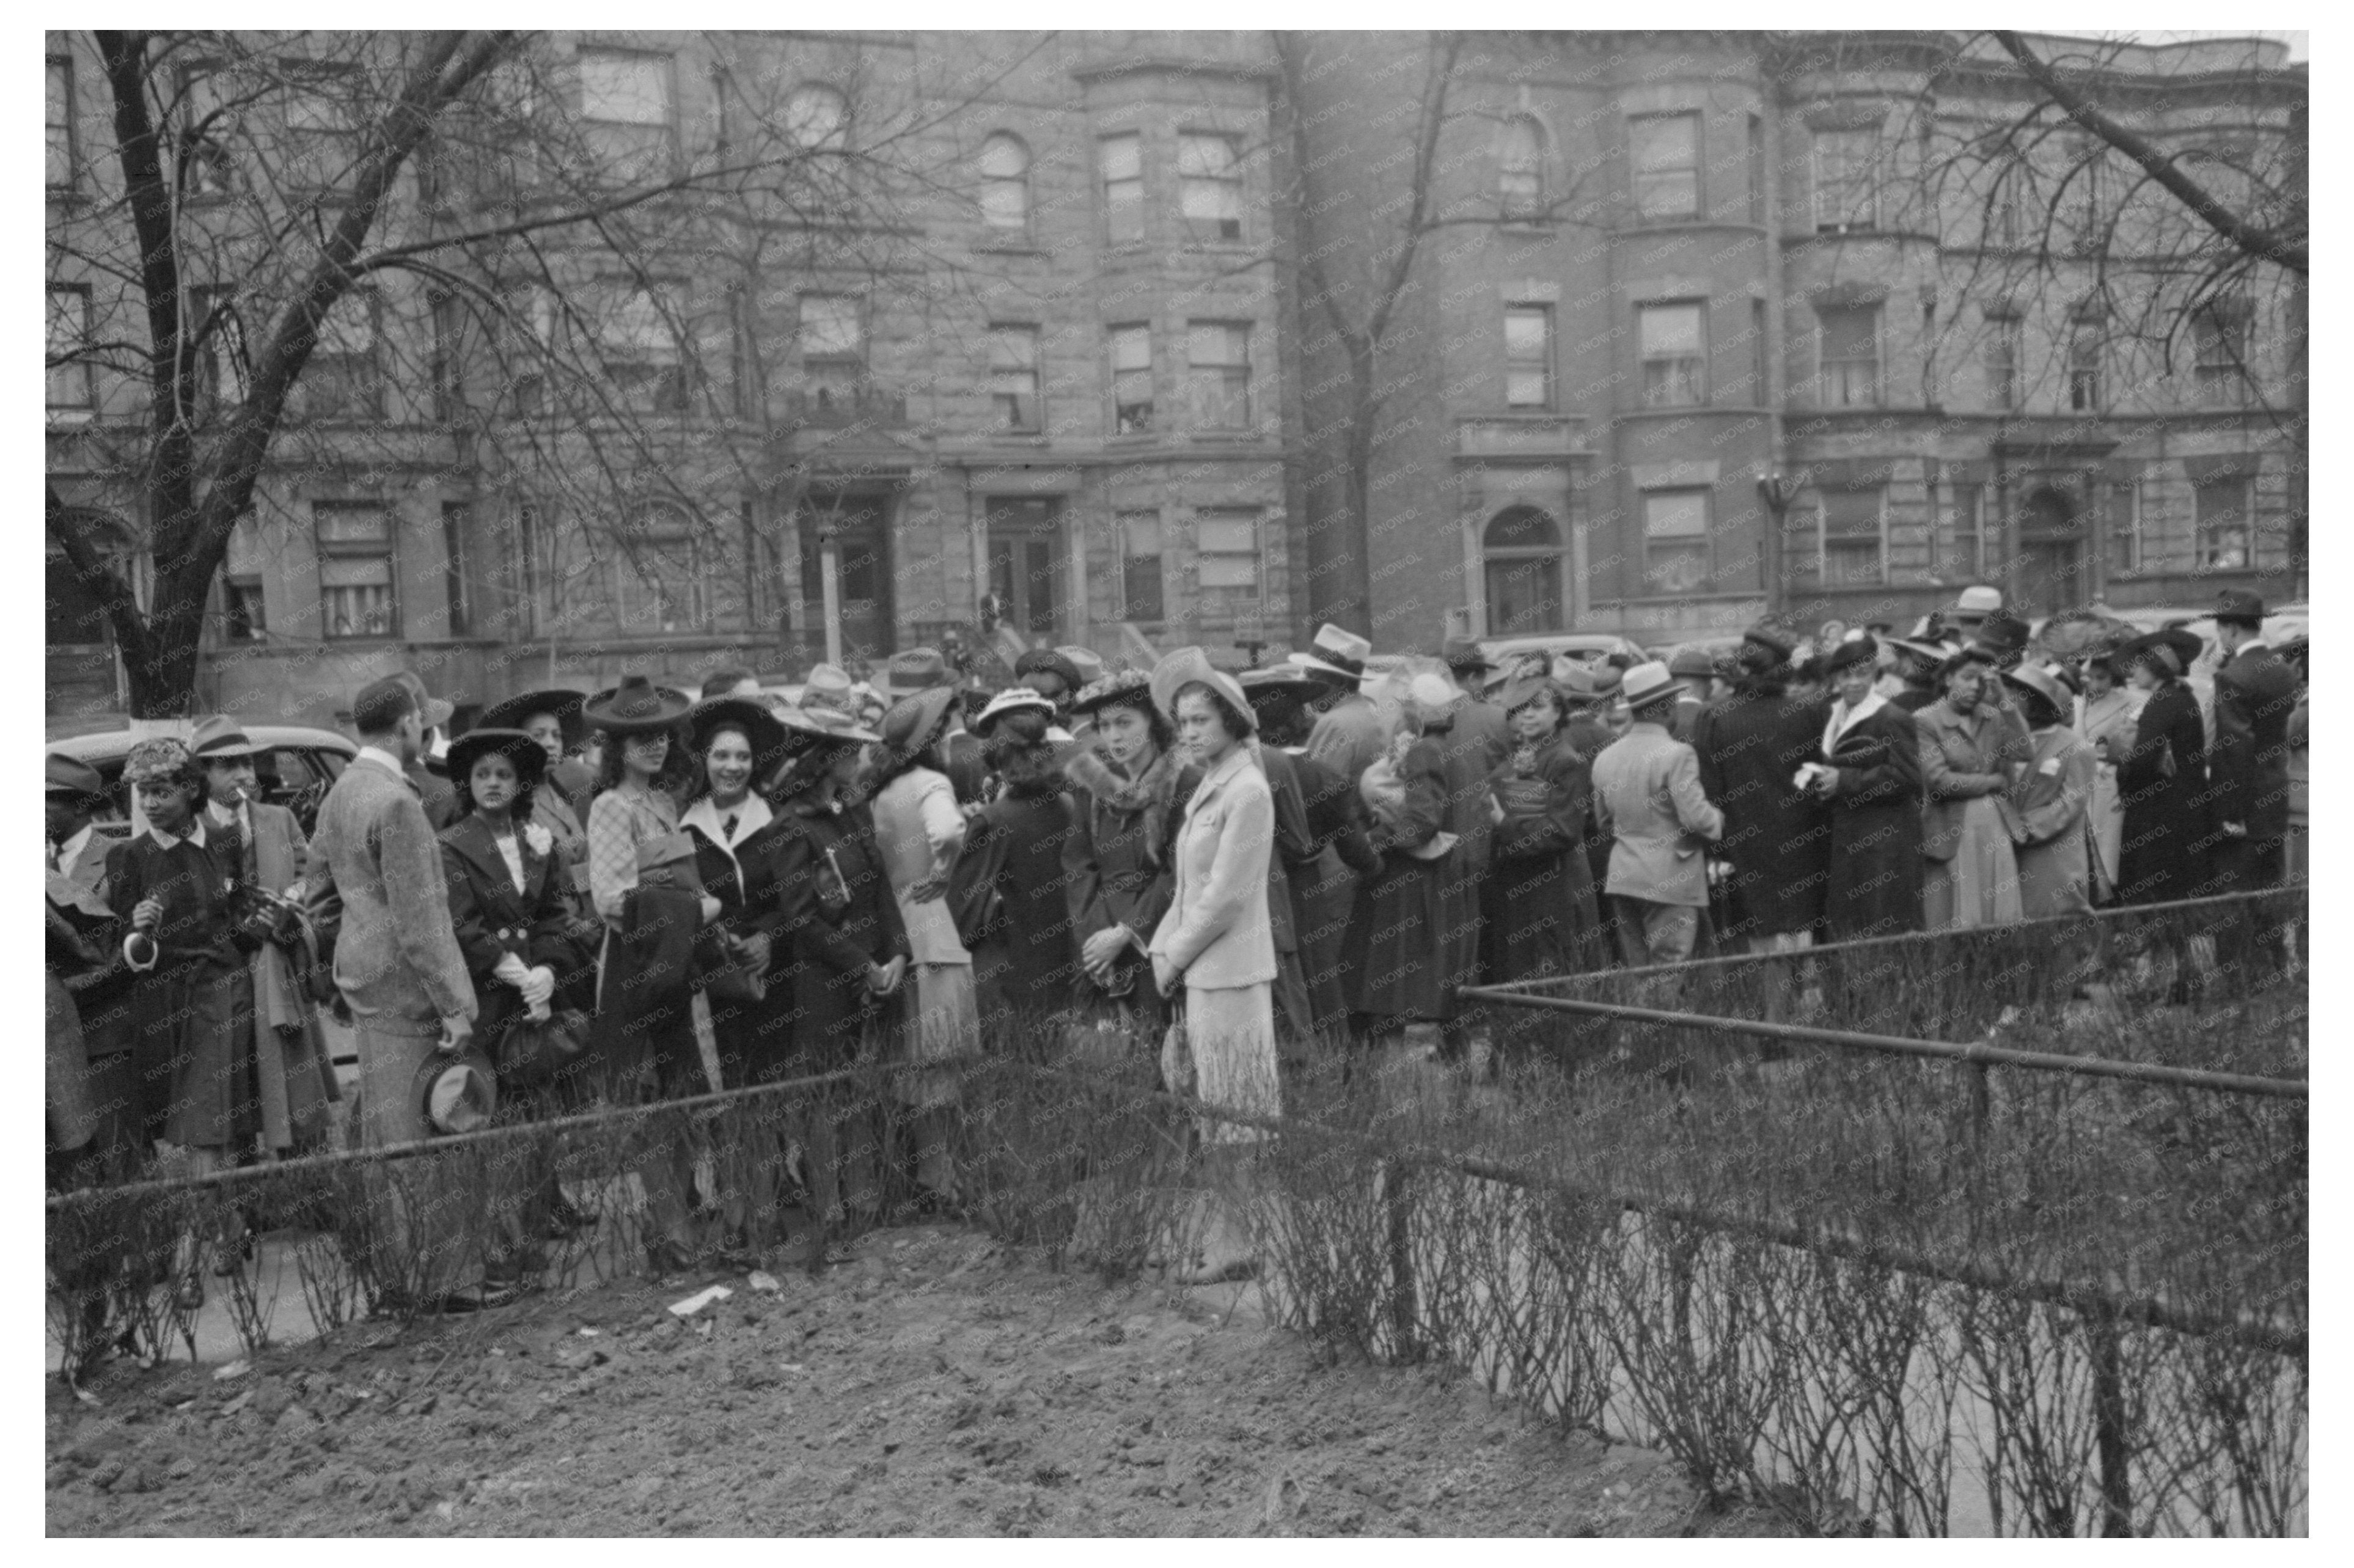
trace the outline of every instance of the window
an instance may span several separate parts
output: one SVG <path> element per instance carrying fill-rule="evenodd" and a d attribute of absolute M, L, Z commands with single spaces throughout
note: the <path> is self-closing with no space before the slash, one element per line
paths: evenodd
<path fill-rule="evenodd" d="M 86 285 L 50 284 L 47 291 L 47 408 L 53 411 L 70 410 L 86 417 L 94 406 L 94 387 L 91 366 L 89 361 L 90 295 Z"/>
<path fill-rule="evenodd" d="M 1709 538 L 1710 491 L 1697 488 L 1644 493 L 1642 499 L 1642 523 L 1645 548 L 1643 580 L 1647 592 L 1657 597 L 1705 591 L 1711 577 Z"/>
<path fill-rule="evenodd" d="M 578 55 L 584 139 L 604 178 L 627 183 L 667 177 L 672 169 L 674 147 L 673 69 L 669 56 L 584 48 Z"/>
<path fill-rule="evenodd" d="M 450 636 L 461 637 L 469 634 L 472 621 L 471 599 L 467 570 L 470 553 L 471 503 L 463 502 L 444 502 L 441 509 Z"/>
<path fill-rule="evenodd" d="M 253 576 L 225 577 L 222 590 L 222 635 L 226 641 L 235 642 L 265 642 L 268 630 L 262 578 Z"/>
<path fill-rule="evenodd" d="M 2080 252 L 2090 253 L 2099 245 L 2105 229 L 2104 164 L 2105 143 L 2086 137 L 2073 139 L 2071 148 L 2073 165 L 2068 186 L 2068 214 L 2074 240 Z"/>
<path fill-rule="evenodd" d="M 194 341 L 200 403 L 211 407 L 243 401 L 247 394 L 249 363 L 240 314 L 237 307 L 234 288 L 216 285 L 191 289 L 189 316 L 196 330 Z"/>
<path fill-rule="evenodd" d="M 984 141 L 979 162 L 981 183 L 980 204 L 984 222 L 990 228 L 1013 234 L 1027 234 L 1030 213 L 1030 191 L 1028 179 L 1031 159 L 1029 150 L 1020 139 L 1007 132 L 996 132 Z"/>
<path fill-rule="evenodd" d="M 2248 496 L 2249 482 L 2245 475 L 2223 475 L 2194 482 L 2198 563 L 2201 570 L 2241 570 L 2252 565 Z"/>
<path fill-rule="evenodd" d="M 1101 138 L 1098 143 L 1098 164 L 1104 196 L 1107 243 L 1116 245 L 1141 242 L 1143 236 L 1143 189 L 1140 133 L 1132 132 Z"/>
<path fill-rule="evenodd" d="M 625 635 L 706 630 L 710 627 L 708 584 L 718 563 L 709 558 L 705 538 L 684 510 L 666 503 L 645 503 L 635 509 L 616 528 L 616 548 L 611 573 L 611 605 L 619 628 Z"/>
<path fill-rule="evenodd" d="M 2020 366 L 2022 325 L 2016 317 L 1990 316 L 1987 321 L 1986 366 L 1989 407 L 1996 411 L 2011 411 L 2020 408 L 2021 387 Z"/>
<path fill-rule="evenodd" d="M 1196 429 L 1246 429 L 1250 423 L 1248 346 L 1250 333 L 1249 323 L 1188 322 L 1188 389 L 1190 423 Z"/>
<path fill-rule="evenodd" d="M 1956 483 L 1950 486 L 1944 534 L 1944 548 L 1935 572 L 1943 580 L 1970 583 L 1982 580 L 1984 575 L 1981 515 L 1983 488 L 1978 483 Z"/>
<path fill-rule="evenodd" d="M 350 172 L 357 154 L 357 129 L 352 111 L 360 79 L 352 68 L 314 61 L 285 61 L 281 64 L 290 88 L 284 103 L 285 140 L 280 151 L 282 185 L 289 192 L 313 195 L 332 189 Z"/>
<path fill-rule="evenodd" d="M 1042 429 L 1039 363 L 1039 329 L 1034 325 L 992 324 L 990 330 L 990 380 L 992 406 L 991 428 L 999 431 L 1032 433 Z"/>
<path fill-rule="evenodd" d="M 228 135 L 235 128 L 236 115 L 218 61 L 190 61 L 179 70 L 182 131 L 185 140 L 182 154 L 182 182 L 191 196 L 217 196 L 229 193 L 235 186 L 235 164 L 228 148 Z"/>
<path fill-rule="evenodd" d="M 2108 570 L 2114 573 L 2134 573 L 2141 569 L 2140 487 L 2137 482 L 2112 482 L 2105 491 L 2105 533 L 2106 541 Z"/>
<path fill-rule="evenodd" d="M 799 333 L 803 375 L 818 408 L 847 407 L 854 403 L 864 377 L 864 349 L 859 302 L 854 296 L 829 294 L 803 294 L 799 299 Z"/>
<path fill-rule="evenodd" d="M 1190 236 L 1197 241 L 1238 242 L 1243 238 L 1242 212 L 1243 183 L 1235 138 L 1223 134 L 1188 132 L 1179 137 L 1179 166 L 1182 212 Z"/>
<path fill-rule="evenodd" d="M 73 124 L 74 104 L 72 62 L 68 58 L 51 57 L 47 59 L 47 120 L 46 181 L 48 189 L 71 189 L 75 183 L 75 156 Z"/>
<path fill-rule="evenodd" d="M 2103 347 L 2101 328 L 2097 323 L 2079 322 L 2072 325 L 2068 359 L 2069 403 L 2072 412 L 2096 413 L 2103 409 L 2102 364 Z"/>
<path fill-rule="evenodd" d="M 1647 220 L 1669 220 L 1695 217 L 1700 212 L 1700 116 L 1695 112 L 1638 117 L 1629 121 L 1631 189 L 1637 214 Z"/>
<path fill-rule="evenodd" d="M 691 370 L 682 346 L 682 334 L 671 318 L 668 300 L 683 295 L 684 286 L 672 281 L 655 280 L 659 296 L 646 286 L 608 279 L 588 292 L 598 331 L 598 355 L 604 372 L 623 405 L 641 413 L 684 414 L 690 407 Z"/>
<path fill-rule="evenodd" d="M 1539 122 L 1531 115 L 1516 115 L 1504 122 L 1500 133 L 1498 150 L 1500 209 L 1504 218 L 1532 219 L 1543 214 L 1545 203 L 1543 170 L 1544 132 Z"/>
<path fill-rule="evenodd" d="M 1816 225 L 1819 232 L 1838 233 L 1872 229 L 1877 222 L 1875 178 L 1879 137 L 1876 129 L 1819 130 L 1813 136 L 1813 168 Z"/>
<path fill-rule="evenodd" d="M 1766 305 L 1765 301 L 1753 299 L 1751 302 L 1752 363 L 1751 403 L 1760 407 L 1767 406 L 1772 402 Z"/>
<path fill-rule="evenodd" d="M 313 346 L 295 385 L 295 398 L 302 417 L 313 420 L 370 419 L 382 416 L 381 386 L 377 356 L 377 302 L 374 290 L 354 288 L 334 304 L 320 325 Z"/>
<path fill-rule="evenodd" d="M 1823 309 L 1819 313 L 1821 335 L 1819 396 L 1821 407 L 1875 407 L 1879 403 L 1878 305 Z"/>
<path fill-rule="evenodd" d="M 2193 319 L 2197 397 L 2201 408 L 2239 408 L 2246 402 L 2249 382 L 2250 313 L 2243 302 L 2224 299 L 2200 308 Z"/>
<path fill-rule="evenodd" d="M 1704 335 L 1704 304 L 1694 302 L 1638 306 L 1638 342 L 1643 380 L 1643 405 L 1655 408 L 1705 404 L 1707 400 L 1706 352 Z"/>
<path fill-rule="evenodd" d="M 1511 408 L 1548 409 L 1553 406 L 1553 376 L 1552 310 L 1546 305 L 1510 305 L 1504 312 L 1506 405 Z"/>
<path fill-rule="evenodd" d="M 2027 242 L 2039 211 L 2032 171 L 2025 162 L 2014 160 L 2006 164 L 1999 173 L 1991 204 L 1988 243 L 1996 247 L 2013 248 Z"/>
<path fill-rule="evenodd" d="M 1259 594 L 1260 565 L 1257 538 L 1258 513 L 1248 509 L 1203 509 L 1196 513 L 1196 544 L 1198 581 L 1205 596 L 1224 593 L 1229 599 L 1256 601 Z"/>
<path fill-rule="evenodd" d="M 1483 529 L 1482 543 L 1486 630 L 1496 636 L 1557 630 L 1564 625 L 1562 534 L 1551 517 L 1534 506 L 1516 505 L 1499 513 Z"/>
<path fill-rule="evenodd" d="M 1872 489 L 1823 492 L 1816 508 L 1819 533 L 1819 584 L 1826 588 L 1876 586 L 1883 583 L 1882 489 Z"/>
<path fill-rule="evenodd" d="M 1161 524 L 1158 512 L 1121 512 L 1117 518 L 1121 565 L 1122 620 L 1137 622 L 1159 622 L 1164 619 Z"/>
<path fill-rule="evenodd" d="M 794 89 L 786 101 L 783 119 L 786 133 L 795 145 L 806 151 L 840 151 L 847 145 L 848 102 L 842 91 L 822 83 L 805 83 Z"/>
<path fill-rule="evenodd" d="M 312 505 L 318 556 L 322 636 L 331 639 L 390 637 L 398 634 L 391 512 L 382 504 L 366 502 L 318 501 Z"/>
<path fill-rule="evenodd" d="M 1768 175 L 1764 122 L 1760 116 L 1753 114 L 1746 117 L 1746 143 L 1748 222 L 1763 228 L 1767 222 L 1768 202 L 1767 180 Z"/>
<path fill-rule="evenodd" d="M 1109 334 L 1116 434 L 1141 434 L 1151 430 L 1153 416 L 1153 386 L 1150 326 L 1142 323 L 1111 327 Z"/>

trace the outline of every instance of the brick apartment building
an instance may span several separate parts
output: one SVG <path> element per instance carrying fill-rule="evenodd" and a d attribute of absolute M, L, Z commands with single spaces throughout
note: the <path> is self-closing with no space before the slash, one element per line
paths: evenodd
<path fill-rule="evenodd" d="M 613 461 L 622 427 L 560 418 L 410 278 L 378 279 L 327 335 L 222 576 L 198 706 L 324 723 L 369 675 L 406 663 L 464 703 L 548 680 L 605 685 L 626 665 L 684 683 L 723 662 L 779 671 L 997 627 L 1131 658 L 1176 643 L 1294 643 L 1350 599 L 1329 546 L 1357 530 L 1330 479 L 1349 367 L 1297 265 L 1313 250 L 1348 277 L 1376 270 L 1379 213 L 1398 197 L 1426 35 L 1318 35 L 1287 111 L 1278 49 L 1267 34 L 555 34 L 541 66 L 594 153 L 661 163 L 730 135 L 730 72 L 778 83 L 789 132 L 823 149 L 890 122 L 922 179 L 889 212 L 790 203 L 679 243 L 626 280 L 590 241 L 551 239 L 569 297 L 602 301 L 599 355 L 665 487 Z M 1428 230 L 1381 352 L 1385 386 L 1360 546 L 1377 643 L 1426 648 L 1444 630 L 1622 630 L 1653 641 L 1739 624 L 1770 605 L 1865 620 L 1919 613 L 1968 580 L 2001 581 L 2028 604 L 2206 602 L 2220 583 L 2253 582 L 2280 599 L 2303 502 L 2301 291 L 2223 289 L 2163 356 L 2089 284 L 2094 248 L 2029 244 L 2067 195 L 2021 175 L 2003 205 L 1981 202 L 1976 136 L 2023 105 L 1998 71 L 1934 64 L 1927 35 L 1842 35 L 1836 49 L 1739 34 L 1480 36 L 1449 80 Z M 52 353 L 136 323 L 136 303 L 74 258 L 116 179 L 98 61 L 80 35 L 49 35 L 49 316 Z M 2118 53 L 2104 99 L 2151 131 L 2302 151 L 2305 81 L 2276 44 L 2241 41 Z M 147 395 L 107 370 L 69 364 L 48 375 L 48 483 L 138 559 L 143 528 L 126 463 Z M 48 630 L 51 713 L 113 707 L 118 681 L 102 620 L 51 545 Z M 482 169 L 423 158 L 387 233 L 466 221 L 482 209 Z M 257 150 L 317 138 L 316 122 L 248 122 Z"/>

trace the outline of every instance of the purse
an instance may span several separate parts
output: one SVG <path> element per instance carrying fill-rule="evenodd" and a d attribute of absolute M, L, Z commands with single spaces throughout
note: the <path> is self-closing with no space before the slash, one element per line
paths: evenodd
<path fill-rule="evenodd" d="M 1007 837 L 985 825 L 986 819 L 977 819 L 952 870 L 944 899 L 960 942 L 969 951 L 997 935 L 1009 920 L 1008 910 L 998 884 L 1005 864 Z"/>
<path fill-rule="evenodd" d="M 699 983 L 712 1003 L 749 1004 L 762 1002 L 766 996 L 766 963 L 754 960 L 749 945 L 731 932 L 716 932 L 717 954 L 705 956 L 699 970 Z"/>
<path fill-rule="evenodd" d="M 499 1039 L 494 1065 L 502 1093 L 527 1090 L 549 1083 L 587 1051 L 591 1023 L 587 1014 L 573 1009 L 559 1009 L 542 1020 L 525 1014 L 515 1017 Z"/>

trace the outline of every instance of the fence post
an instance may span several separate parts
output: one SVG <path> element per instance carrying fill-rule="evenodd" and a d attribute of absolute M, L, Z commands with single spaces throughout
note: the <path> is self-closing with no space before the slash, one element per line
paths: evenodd
<path fill-rule="evenodd" d="M 1411 1172 L 1405 1161 L 1385 1159 L 1378 1168 L 1386 1213 L 1387 1248 L 1392 1281 L 1390 1298 L 1391 1325 L 1399 1361 L 1420 1360 L 1420 1347 L 1416 1327 L 1416 1277 L 1411 1248 L 1411 1201 L 1407 1189 Z"/>
<path fill-rule="evenodd" d="M 2132 1536 L 2126 1405 L 2121 1365 L 2120 1330 L 2115 1310 L 2098 1304 L 2088 1308 L 2084 1319 L 2091 1348 L 2096 1446 L 2103 1499 L 2103 1534 L 2105 1538 Z"/>

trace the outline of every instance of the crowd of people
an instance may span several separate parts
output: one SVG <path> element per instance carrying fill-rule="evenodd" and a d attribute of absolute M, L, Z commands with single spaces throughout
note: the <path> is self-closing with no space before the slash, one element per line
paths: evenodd
<path fill-rule="evenodd" d="M 192 1173 L 351 1141 L 386 1146 L 610 1099 L 662 1100 L 891 1063 L 885 1106 L 822 1093 L 779 1124 L 777 1152 L 748 1191 L 718 1193 L 689 1133 L 642 1163 L 652 1268 L 759 1254 L 796 1222 L 809 1236 L 876 1221 L 887 1190 L 936 1212 L 963 1205 L 958 1063 L 1087 1029 L 1151 1058 L 1164 1085 L 1243 1115 L 1201 1125 L 1202 1159 L 1245 1159 L 1309 1054 L 1361 1052 L 1435 1024 L 1441 1061 L 1474 1060 L 1470 986 L 1915 931 L 1984 926 L 2274 885 L 2303 871 L 2289 770 L 2303 744 L 2302 669 L 2261 643 L 2262 602 L 2238 590 L 2221 598 L 2211 729 L 2182 682 L 2200 639 L 2170 629 L 2047 661 L 1988 589 L 1902 636 L 1760 622 L 1714 661 L 1491 660 L 1468 638 L 1369 677 L 1370 642 L 1328 624 L 1307 651 L 1236 673 L 1186 648 L 1146 669 L 1109 669 L 1084 648 L 1034 650 L 1003 691 L 982 693 L 931 648 L 895 654 L 877 692 L 825 665 L 788 703 L 723 670 L 695 697 L 632 673 L 607 692 L 526 691 L 493 705 L 435 760 L 430 737 L 451 715 L 412 673 L 372 682 L 351 705 L 362 748 L 321 804 L 313 833 L 257 795 L 252 743 L 232 717 L 133 746 L 125 769 L 145 824 L 133 838 L 94 838 L 103 781 L 69 757 L 48 758 L 48 1082 L 52 1185 L 111 1179 L 133 1164 Z M 408 1287 L 450 1308 L 497 1303 L 525 1281 L 535 1239 L 588 1225 L 548 1170 L 478 1279 L 415 1276 Z M 415 1256 L 451 1217 L 410 1192 L 383 1196 L 382 1229 Z M 346 1106 L 319 1022 L 323 1005 L 350 1020 L 358 1051 L 357 1107 Z M 242 1237 L 207 1235 L 184 1245 L 175 1287 L 200 1301 L 206 1260 L 234 1268 Z M 1202 1278 L 1248 1268 L 1248 1240 L 1232 1225 L 1178 1262 Z M 1490 1021 L 1490 1065 L 1525 1048 L 1517 1024 Z"/>

